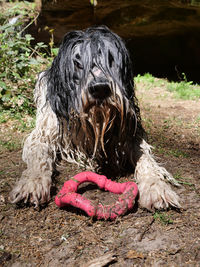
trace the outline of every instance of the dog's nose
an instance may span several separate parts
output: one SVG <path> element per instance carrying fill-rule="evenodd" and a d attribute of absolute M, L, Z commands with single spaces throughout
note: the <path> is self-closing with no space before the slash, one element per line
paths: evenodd
<path fill-rule="evenodd" d="M 93 98 L 98 99 L 105 99 L 110 96 L 111 92 L 109 84 L 105 83 L 98 83 L 94 85 L 90 85 L 88 89 L 89 91 L 89 92 Z"/>

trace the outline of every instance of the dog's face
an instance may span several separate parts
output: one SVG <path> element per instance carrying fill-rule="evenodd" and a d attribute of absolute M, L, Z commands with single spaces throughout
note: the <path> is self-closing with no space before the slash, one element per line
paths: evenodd
<path fill-rule="evenodd" d="M 81 122 L 81 126 L 90 138 L 94 140 L 94 154 L 99 143 L 105 154 L 104 144 L 109 140 L 111 134 L 105 139 L 105 133 L 116 131 L 116 127 L 121 133 L 128 126 L 134 135 L 139 114 L 135 100 L 131 62 L 128 51 L 120 37 L 112 32 L 106 26 L 97 27 L 89 28 L 85 31 L 76 31 L 68 33 L 64 38 L 59 50 L 58 56 L 55 58 L 51 67 L 47 72 L 47 99 L 58 118 L 64 118 L 68 121 L 73 120 L 72 113 L 77 115 Z"/>
<path fill-rule="evenodd" d="M 133 78 L 130 58 L 126 48 L 120 37 L 113 33 L 107 27 L 93 27 L 95 28 L 90 28 L 85 31 L 76 31 L 68 33 L 64 38 L 59 50 L 58 56 L 54 60 L 52 66 L 49 71 L 48 86 L 48 99 L 57 115 L 60 116 L 68 117 L 71 110 L 72 109 L 80 113 L 82 104 L 80 101 L 80 96 L 84 94 L 88 101 L 95 101 L 96 104 L 101 103 L 114 94 L 124 98 L 130 99 L 133 95 Z"/>
<path fill-rule="evenodd" d="M 119 39 L 110 38 L 113 37 L 109 31 L 107 36 L 102 36 L 98 30 L 90 33 L 88 37 L 84 35 L 84 39 L 80 42 L 78 41 L 73 48 L 72 57 L 72 64 L 73 76 L 74 84 L 78 85 L 82 92 L 88 96 L 88 100 L 97 102 L 95 104 L 101 103 L 108 98 L 113 94 L 117 92 L 113 91 L 121 88 L 123 91 L 124 76 L 123 72 L 127 65 L 122 61 L 129 59 L 122 49 L 122 43 L 119 43 Z M 126 90 L 122 93 L 127 96 Z M 118 41 L 119 47 L 117 45 L 116 39 Z M 123 58 L 123 54 L 127 59 Z"/>

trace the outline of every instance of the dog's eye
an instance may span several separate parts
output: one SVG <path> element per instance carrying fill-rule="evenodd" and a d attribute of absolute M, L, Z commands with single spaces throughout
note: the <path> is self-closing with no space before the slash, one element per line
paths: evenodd
<path fill-rule="evenodd" d="M 79 61 L 75 60 L 74 61 L 75 68 L 76 67 L 80 69 L 83 69 L 83 67 L 81 63 Z"/>
<path fill-rule="evenodd" d="M 113 64 L 114 60 L 114 58 L 110 51 L 108 53 L 108 59 L 109 67 L 111 68 Z"/>
<path fill-rule="evenodd" d="M 76 59 L 80 60 L 78 59 L 80 59 L 80 55 L 78 54 L 75 55 Z"/>

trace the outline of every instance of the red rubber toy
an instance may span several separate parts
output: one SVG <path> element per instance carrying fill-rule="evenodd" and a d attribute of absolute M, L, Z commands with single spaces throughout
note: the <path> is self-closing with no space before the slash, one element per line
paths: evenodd
<path fill-rule="evenodd" d="M 98 219 L 110 219 L 112 220 L 119 216 L 124 214 L 134 206 L 135 200 L 138 193 L 138 189 L 137 185 L 133 182 L 118 183 L 106 178 L 106 176 L 101 175 L 91 172 L 83 172 L 76 175 L 71 179 L 65 182 L 62 188 L 56 197 L 55 202 L 58 207 L 63 207 L 67 205 L 71 205 L 75 207 L 79 208 L 85 211 L 89 216 L 94 217 Z M 120 194 L 120 196 L 117 201 L 117 202 L 111 205 L 105 205 L 99 204 L 96 206 L 89 200 L 77 193 L 78 186 L 85 182 L 90 182 L 94 183 L 98 185 L 100 189 L 104 189 L 111 192 L 116 194 Z"/>

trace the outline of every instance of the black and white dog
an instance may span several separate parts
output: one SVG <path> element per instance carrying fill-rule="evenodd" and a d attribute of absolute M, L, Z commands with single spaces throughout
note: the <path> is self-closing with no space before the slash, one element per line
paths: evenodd
<path fill-rule="evenodd" d="M 145 135 L 141 123 L 140 112 L 134 90 L 132 66 L 128 51 L 120 37 L 104 26 L 89 28 L 85 31 L 73 31 L 65 35 L 57 56 L 48 70 L 40 74 L 34 92 L 35 100 L 37 107 L 36 127 L 25 141 L 23 152 L 23 159 L 27 164 L 27 168 L 23 173 L 21 179 L 17 182 L 10 195 L 11 202 L 16 203 L 20 201 L 29 202 L 37 206 L 45 202 L 49 201 L 52 176 L 59 158 L 86 168 L 107 174 L 111 177 L 132 172 L 138 185 L 140 195 L 139 200 L 140 205 L 148 209 L 155 209 L 166 208 L 170 205 L 180 207 L 178 195 L 171 188 L 168 182 L 176 184 L 172 176 L 156 162 L 151 152 L 151 147 L 145 140 Z"/>

